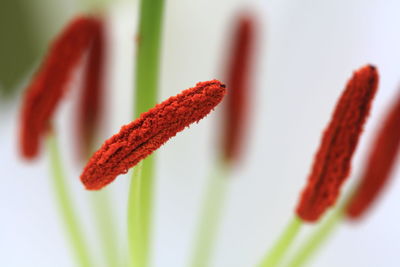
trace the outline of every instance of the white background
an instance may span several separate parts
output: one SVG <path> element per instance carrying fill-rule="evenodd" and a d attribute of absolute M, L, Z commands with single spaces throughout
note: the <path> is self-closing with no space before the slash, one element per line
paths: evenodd
<path fill-rule="evenodd" d="M 381 75 L 380 86 L 369 121 L 353 162 L 352 181 L 361 168 L 373 133 L 390 101 L 398 91 L 400 79 L 400 3 L 396 1 L 361 0 L 319 1 L 306 0 L 234 1 L 188 1 L 168 0 L 166 6 L 162 56 L 161 99 L 174 95 L 198 82 L 220 77 L 234 15 L 243 8 L 251 7 L 259 22 L 259 48 L 250 134 L 244 160 L 231 179 L 224 219 L 215 254 L 214 267 L 244 267 L 255 266 L 292 215 L 300 191 L 305 182 L 321 133 L 328 121 L 334 105 L 352 71 L 368 63 L 376 64 Z M 62 224 L 59 219 L 49 176 L 45 150 L 37 162 L 25 163 L 18 155 L 18 118 L 19 98 L 14 103 L 2 104 L 0 118 L 0 266 L 73 266 L 73 261 L 64 238 Z M 180 134 L 159 150 L 158 154 L 155 218 L 153 246 L 153 266 L 164 267 L 186 266 L 205 183 L 218 147 L 219 121 L 219 108 L 212 115 Z M 398 167 L 393 180 L 374 210 L 359 224 L 343 224 L 310 266 L 317 267 L 399 267 L 400 229 L 400 171 Z M 110 136 L 131 119 L 134 39 L 137 16 L 137 5 L 127 2 L 118 2 L 109 9 L 107 17 L 111 24 L 111 57 L 108 87 L 107 122 L 103 128 L 102 138 Z M 90 193 L 84 191 L 78 179 L 80 171 L 71 141 L 74 93 L 70 93 L 57 113 L 57 125 L 68 175 L 87 233 L 91 235 L 91 242 L 95 242 Z M 47 3 L 47 12 L 39 8 L 35 11 L 48 27 L 49 34 L 55 34 L 76 11 L 74 1 L 66 2 L 59 0 Z M 120 176 L 107 190 L 113 195 L 115 219 L 118 223 L 120 240 L 124 238 L 126 205 L 129 177 Z M 40 16 L 41 12 L 50 13 L 55 7 L 61 14 L 54 23 L 49 23 L 55 16 L 47 15 Z"/>

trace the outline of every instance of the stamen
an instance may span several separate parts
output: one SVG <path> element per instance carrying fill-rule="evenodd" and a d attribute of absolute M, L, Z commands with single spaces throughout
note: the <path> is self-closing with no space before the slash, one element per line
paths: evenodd
<path fill-rule="evenodd" d="M 113 136 L 105 142 L 101 148 L 92 156 L 85 168 L 81 176 L 81 180 L 88 190 L 97 190 L 112 182 L 118 175 L 125 173 L 132 167 L 148 156 L 183 129 L 193 123 L 198 121 L 204 117 L 215 108 L 223 98 L 226 92 L 225 85 L 216 80 L 198 83 L 195 87 L 188 89 L 176 96 L 170 98 L 144 113 L 136 120 L 122 127 L 119 133 Z"/>
<path fill-rule="evenodd" d="M 335 203 L 340 191 L 341 186 L 349 174 L 351 165 L 352 156 L 355 150 L 365 122 L 370 110 L 372 101 L 377 90 L 378 82 L 378 74 L 375 67 L 370 65 L 357 70 L 351 79 L 348 83 L 342 95 L 337 104 L 330 123 L 325 131 L 318 151 L 315 157 L 314 164 L 306 186 L 302 194 L 297 209 L 297 215 L 305 221 L 312 222 L 317 221 L 324 212 Z"/>
<path fill-rule="evenodd" d="M 255 23 L 253 17 L 242 15 L 238 23 L 234 37 L 231 58 L 228 66 L 227 85 L 230 88 L 227 97 L 227 105 L 225 125 L 223 137 L 224 151 L 224 157 L 226 161 L 231 162 L 237 159 L 240 155 L 241 147 L 247 124 L 247 116 L 250 92 L 250 79 L 252 60 L 252 56 L 254 48 L 254 43 L 255 39 L 254 32 Z"/>
<path fill-rule="evenodd" d="M 34 158 L 38 154 L 42 136 L 44 135 L 49 125 L 49 121 L 53 114 L 64 92 L 76 65 L 79 61 L 92 40 L 94 34 L 96 30 L 97 20 L 91 17 L 79 17 L 72 21 L 56 40 L 52 44 L 46 57 L 39 70 L 28 87 L 24 97 L 22 108 L 20 138 L 22 155 L 28 159 Z"/>
<path fill-rule="evenodd" d="M 384 187 L 388 182 L 400 148 L 400 95 L 399 95 L 396 102 L 390 110 L 382 124 L 382 126 L 376 137 L 364 171 L 360 179 L 361 182 L 358 186 L 354 194 L 347 205 L 346 214 L 351 219 L 360 219 L 372 205 L 382 191 Z"/>
<path fill-rule="evenodd" d="M 80 152 L 84 159 L 88 157 L 92 151 L 96 131 L 98 127 L 100 113 L 103 93 L 103 79 L 105 63 L 105 29 L 103 21 L 98 20 L 96 26 L 92 44 L 88 54 L 87 65 L 85 68 L 84 78 L 84 82 L 78 113 L 78 130 L 79 146 Z"/>

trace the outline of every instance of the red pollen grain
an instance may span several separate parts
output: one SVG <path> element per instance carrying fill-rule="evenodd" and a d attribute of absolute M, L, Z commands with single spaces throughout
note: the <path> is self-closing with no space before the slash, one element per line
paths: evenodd
<path fill-rule="evenodd" d="M 183 129 L 193 123 L 198 121 L 204 117 L 216 107 L 222 100 L 226 92 L 225 85 L 216 80 L 198 83 L 195 87 L 185 90 L 176 96 L 170 98 L 144 113 L 137 119 L 130 123 L 122 127 L 119 133 L 106 140 L 100 149 L 91 157 L 84 170 L 81 176 L 81 180 L 87 190 L 98 190 L 110 183 L 119 175 L 125 173 L 132 167 L 148 156 Z"/>
<path fill-rule="evenodd" d="M 399 94 L 397 100 L 391 108 L 386 118 L 382 122 L 381 127 L 375 139 L 364 170 L 360 179 L 360 183 L 354 194 L 347 205 L 346 212 L 347 216 L 351 219 L 360 219 L 372 205 L 378 197 L 389 180 L 391 172 L 393 168 L 400 149 L 400 96 Z"/>
<path fill-rule="evenodd" d="M 330 123 L 324 132 L 322 140 L 318 151 L 315 157 L 313 167 L 306 186 L 301 195 L 300 201 L 297 207 L 297 215 L 303 220 L 309 222 L 316 222 L 328 208 L 334 205 L 339 194 L 341 186 L 349 174 L 351 166 L 351 159 L 356 147 L 367 117 L 368 117 L 373 99 L 377 90 L 379 77 L 376 68 L 370 65 L 362 68 L 355 72 L 348 83 L 337 104 Z"/>
<path fill-rule="evenodd" d="M 27 159 L 34 158 L 38 153 L 41 140 L 49 125 L 49 122 L 66 88 L 75 67 L 90 44 L 98 22 L 95 18 L 87 17 L 78 17 L 71 22 L 61 33 L 51 45 L 44 61 L 41 65 L 39 70 L 33 78 L 26 91 L 23 102 L 21 116 L 20 142 L 22 155 Z"/>
<path fill-rule="evenodd" d="M 104 24 L 101 20 L 97 20 L 96 26 L 91 47 L 89 49 L 87 61 L 83 78 L 83 88 L 82 88 L 77 120 L 78 124 L 78 140 L 80 152 L 84 159 L 87 159 L 92 149 L 96 131 L 98 127 L 103 93 L 103 76 L 105 64 L 105 29 Z"/>
<path fill-rule="evenodd" d="M 239 20 L 235 30 L 232 49 L 228 67 L 227 80 L 227 85 L 229 89 L 227 96 L 227 100 L 226 117 L 222 142 L 223 146 L 224 159 L 228 162 L 232 162 L 237 160 L 241 153 L 240 152 L 244 138 L 245 131 L 247 127 L 247 114 L 249 106 L 250 86 L 250 79 L 252 58 L 254 50 L 255 32 L 255 21 L 248 15 L 242 15 Z"/>

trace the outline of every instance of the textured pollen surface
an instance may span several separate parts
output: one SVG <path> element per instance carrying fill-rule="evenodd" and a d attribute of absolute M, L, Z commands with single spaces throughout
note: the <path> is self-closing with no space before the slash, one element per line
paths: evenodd
<path fill-rule="evenodd" d="M 339 194 L 341 186 L 349 174 L 351 165 L 351 159 L 356 147 L 365 122 L 370 110 L 371 104 L 377 90 L 378 82 L 378 73 L 374 66 L 365 66 L 354 73 L 347 85 L 337 104 L 330 123 L 325 131 L 318 151 L 315 157 L 313 167 L 306 186 L 302 193 L 297 210 L 297 215 L 305 221 L 312 222 L 317 221 L 320 217 L 328 208 L 334 204 Z"/>
<path fill-rule="evenodd" d="M 91 158 L 85 168 L 81 176 L 81 180 L 87 189 L 92 190 L 96 190 L 100 189 L 114 180 L 117 175 L 125 173 L 140 161 L 157 149 L 172 137 L 189 125 L 200 120 L 208 114 L 223 98 L 226 92 L 225 86 L 216 80 L 198 83 L 195 87 L 186 90 L 176 96 L 170 98 L 144 113 L 136 120 L 122 127 L 119 133 L 113 136 L 105 142 L 102 146 Z"/>
<path fill-rule="evenodd" d="M 397 156 L 400 148 L 400 95 L 398 95 L 397 101 L 388 114 L 384 121 L 382 121 L 382 126 L 376 137 L 364 171 L 360 179 L 361 182 L 349 203 L 346 210 L 347 216 L 354 220 L 362 217 L 382 191 L 383 187 L 387 184 Z"/>
<path fill-rule="evenodd" d="M 49 120 L 53 114 L 57 105 L 65 90 L 72 74 L 77 64 L 90 44 L 99 22 L 95 18 L 87 17 L 78 17 L 70 23 L 52 44 L 46 57 L 40 68 L 27 88 L 22 105 L 20 138 L 22 155 L 26 158 L 33 158 L 38 154 L 40 139 L 49 126 Z"/>
<path fill-rule="evenodd" d="M 242 15 L 239 20 L 233 41 L 232 53 L 228 68 L 227 83 L 226 83 L 229 89 L 227 96 L 227 104 L 225 125 L 222 143 L 224 144 L 224 158 L 229 162 L 236 161 L 241 153 L 243 139 L 247 125 L 247 114 L 249 105 L 250 89 L 249 79 L 250 80 L 252 57 L 254 46 L 254 22 L 251 16 L 246 15 Z"/>

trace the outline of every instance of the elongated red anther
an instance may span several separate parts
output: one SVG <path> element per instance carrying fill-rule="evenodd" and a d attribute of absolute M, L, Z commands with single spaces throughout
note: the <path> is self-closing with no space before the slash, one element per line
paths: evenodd
<path fill-rule="evenodd" d="M 375 67 L 370 65 L 362 68 L 355 72 L 346 87 L 337 104 L 331 120 L 325 131 L 318 151 L 315 157 L 313 167 L 306 186 L 301 195 L 300 201 L 297 208 L 297 214 L 302 220 L 310 222 L 317 221 L 326 210 L 335 203 L 340 191 L 341 186 L 349 174 L 351 165 L 352 156 L 355 150 L 364 125 L 370 111 L 372 101 L 377 90 L 378 82 L 378 74 Z"/>
<path fill-rule="evenodd" d="M 127 172 L 130 168 L 134 166 L 153 152 L 183 129 L 193 123 L 198 121 L 204 117 L 216 107 L 222 100 L 226 92 L 225 85 L 216 80 L 198 83 L 195 87 L 185 90 L 176 96 L 170 98 L 144 113 L 136 120 L 122 127 L 119 133 L 113 136 L 105 142 L 102 146 L 91 158 L 87 164 L 81 176 L 81 180 L 87 190 L 98 190 L 110 183 L 119 175 Z"/>
<path fill-rule="evenodd" d="M 348 203 L 346 211 L 347 216 L 352 219 L 358 219 L 362 217 L 378 197 L 382 191 L 384 187 L 388 182 L 392 170 L 400 149 L 400 95 L 399 93 L 397 100 L 391 108 L 386 117 L 382 122 L 381 127 L 375 139 L 364 170 L 360 179 L 360 183 L 353 196 Z"/>
<path fill-rule="evenodd" d="M 77 64 L 90 44 L 98 22 L 95 18 L 89 17 L 78 17 L 71 22 L 56 39 L 52 44 L 44 61 L 26 91 L 22 106 L 20 139 L 22 155 L 26 158 L 33 158 L 38 154 L 39 146 L 41 139 L 48 127 L 49 121 L 53 114 L 66 88 L 72 74 Z"/>
<path fill-rule="evenodd" d="M 93 150 L 93 143 L 95 138 L 95 134 L 98 127 L 100 111 L 101 113 L 103 90 L 103 79 L 105 64 L 105 26 L 103 22 L 99 20 L 96 24 L 95 32 L 93 38 L 92 44 L 90 48 L 83 78 L 83 88 L 82 88 L 77 120 L 78 124 L 78 140 L 80 152 L 85 160 L 89 156 L 92 148 Z"/>
<path fill-rule="evenodd" d="M 235 31 L 233 41 L 233 45 L 228 67 L 227 80 L 227 85 L 229 89 L 227 97 L 227 104 L 225 125 L 222 142 L 224 146 L 224 159 L 228 162 L 236 161 L 239 156 L 242 145 L 243 139 L 247 125 L 247 114 L 249 106 L 250 85 L 252 58 L 254 50 L 255 32 L 255 22 L 248 14 L 240 16 Z"/>

